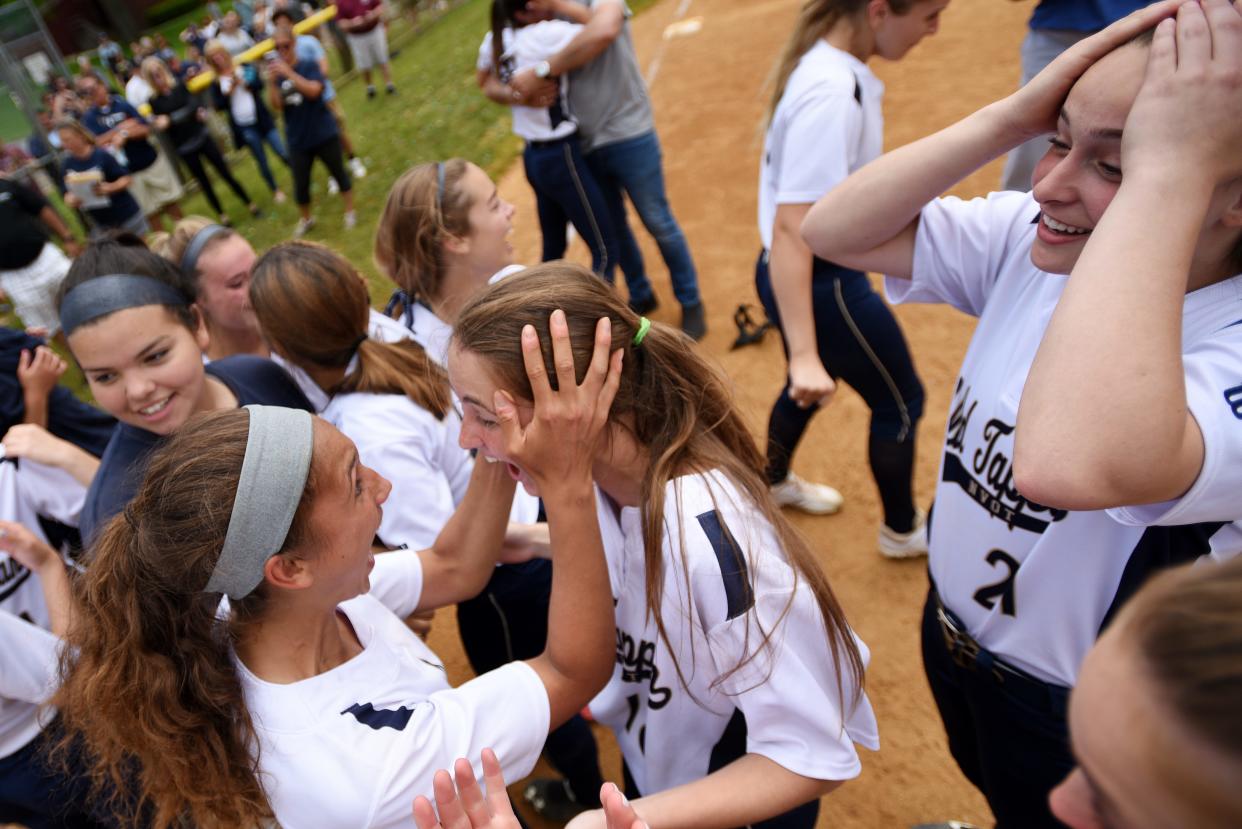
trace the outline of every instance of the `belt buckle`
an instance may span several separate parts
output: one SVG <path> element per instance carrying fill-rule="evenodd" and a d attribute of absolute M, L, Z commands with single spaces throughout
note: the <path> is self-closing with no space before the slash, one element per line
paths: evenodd
<path fill-rule="evenodd" d="M 943 606 L 938 603 L 936 611 L 946 646 L 955 663 L 960 667 L 974 671 L 980 666 L 979 658 L 982 648 L 975 638 L 959 628 L 948 615 Z M 1001 685 L 1006 681 L 1000 664 L 988 659 L 992 663 L 988 666 L 990 675 Z"/>

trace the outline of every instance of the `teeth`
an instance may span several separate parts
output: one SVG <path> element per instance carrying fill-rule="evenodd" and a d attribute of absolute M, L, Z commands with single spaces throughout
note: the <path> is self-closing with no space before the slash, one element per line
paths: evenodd
<path fill-rule="evenodd" d="M 487 462 L 493 464 L 498 462 L 498 460 L 485 454 L 480 453 L 482 458 Z"/>
<path fill-rule="evenodd" d="M 170 398 L 167 398 L 153 405 L 139 410 L 141 414 L 149 416 L 157 413 L 162 410 L 168 403 Z"/>
<path fill-rule="evenodd" d="M 1041 214 L 1042 221 L 1046 226 L 1055 231 L 1070 234 L 1085 234 L 1090 232 L 1090 230 L 1060 223 L 1050 217 L 1046 214 Z"/>

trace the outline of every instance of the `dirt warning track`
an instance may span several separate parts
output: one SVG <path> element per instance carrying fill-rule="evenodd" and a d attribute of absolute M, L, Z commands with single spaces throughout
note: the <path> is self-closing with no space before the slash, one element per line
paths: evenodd
<path fill-rule="evenodd" d="M 669 198 L 693 252 L 712 330 L 700 346 L 720 362 L 735 381 L 738 400 L 758 433 L 784 380 L 785 365 L 775 332 L 759 346 L 729 351 L 736 332 L 731 316 L 738 303 L 756 304 L 752 270 L 760 245 L 756 225 L 756 191 L 766 79 L 796 16 L 799 0 L 664 0 L 632 22 L 638 51 L 652 88 Z M 867 690 L 879 716 L 882 750 L 863 754 L 864 773 L 825 799 L 820 827 L 904 827 L 952 818 L 990 826 L 986 804 L 953 765 L 921 669 L 917 626 L 927 588 L 925 560 L 899 563 L 882 560 L 874 547 L 881 512 L 866 461 L 867 408 L 853 391 L 842 385 L 833 403 L 814 420 L 796 457 L 795 468 L 803 477 L 829 482 L 846 496 L 846 507 L 836 517 L 795 517 L 796 524 L 812 539 L 853 624 L 872 651 Z M 1013 89 L 1019 78 L 1018 50 L 1033 3 L 955 0 L 945 13 L 940 31 L 898 64 L 873 61 L 873 68 L 886 84 L 886 147 L 899 146 L 945 126 Z M 927 392 L 926 412 L 919 428 L 918 501 L 925 508 L 932 496 L 949 397 L 974 321 L 944 307 L 904 307 L 897 310 Z M 520 262 L 537 262 L 540 243 L 533 198 L 519 164 L 499 183 L 502 196 L 518 205 L 514 241 Z M 652 318 L 676 325 L 679 315 L 658 250 L 632 217 L 662 307 Z M 441 614 L 431 642 L 449 661 L 455 683 L 468 676 L 450 614 Z M 984 194 L 998 185 L 1001 165 L 996 161 L 961 184 L 954 192 L 964 196 Z M 619 760 L 612 742 L 600 731 L 605 774 L 619 782 Z M 573 258 L 589 263 L 584 246 L 576 242 Z"/>

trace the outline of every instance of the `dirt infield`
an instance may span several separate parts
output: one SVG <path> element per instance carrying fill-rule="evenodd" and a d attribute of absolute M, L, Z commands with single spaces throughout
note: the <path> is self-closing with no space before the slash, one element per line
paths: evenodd
<path fill-rule="evenodd" d="M 758 430 L 784 379 L 784 362 L 774 333 L 760 346 L 729 352 L 735 330 L 730 316 L 739 302 L 756 303 L 752 268 L 760 245 L 754 221 L 764 82 L 793 22 L 799 0 L 664 0 L 633 22 L 637 46 L 644 68 L 659 61 L 652 90 L 670 200 L 691 244 L 712 328 L 702 347 L 721 362 L 736 382 L 738 398 Z M 924 562 L 895 563 L 882 560 L 874 548 L 880 509 L 865 457 L 868 410 L 856 394 L 843 387 L 832 404 L 812 423 L 794 464 L 803 477 L 831 482 L 847 497 L 847 507 L 836 517 L 795 519 L 817 546 L 851 620 L 873 652 L 867 687 L 880 719 L 882 751 L 864 755 L 864 774 L 825 800 L 820 827 L 904 827 L 952 818 L 990 825 L 986 804 L 953 765 L 922 673 L 918 645 L 918 621 L 927 586 Z M 938 129 L 1015 87 L 1019 76 L 1017 53 L 1032 4 L 989 0 L 955 0 L 944 15 L 941 31 L 899 64 L 874 63 L 875 72 L 886 82 L 886 146 L 897 146 Z M 973 321 L 945 307 L 908 307 L 897 310 L 927 391 L 926 413 L 921 424 L 917 487 L 919 504 L 926 506 L 932 495 L 949 396 Z M 501 193 L 518 206 L 517 261 L 537 262 L 539 249 L 533 198 L 518 166 L 500 182 Z M 662 261 L 649 237 L 638 233 L 662 306 L 652 317 L 675 325 L 679 317 Z M 465 677 L 450 616 L 442 615 L 432 645 L 454 663 L 455 681 Z M 956 193 L 975 196 L 995 187 L 1001 171 L 996 162 L 961 185 Z M 702 18 L 698 33 L 664 40 L 665 28 L 678 20 Z M 605 774 L 619 781 L 616 749 L 603 738 Z M 581 244 L 575 258 L 589 262 Z"/>

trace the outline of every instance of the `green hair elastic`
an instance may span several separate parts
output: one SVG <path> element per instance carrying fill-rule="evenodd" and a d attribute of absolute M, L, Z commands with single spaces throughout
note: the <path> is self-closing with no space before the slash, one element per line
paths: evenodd
<path fill-rule="evenodd" d="M 640 317 L 640 323 L 637 331 L 634 336 L 633 341 L 634 346 L 640 346 L 651 327 L 651 321 L 645 317 Z"/>

